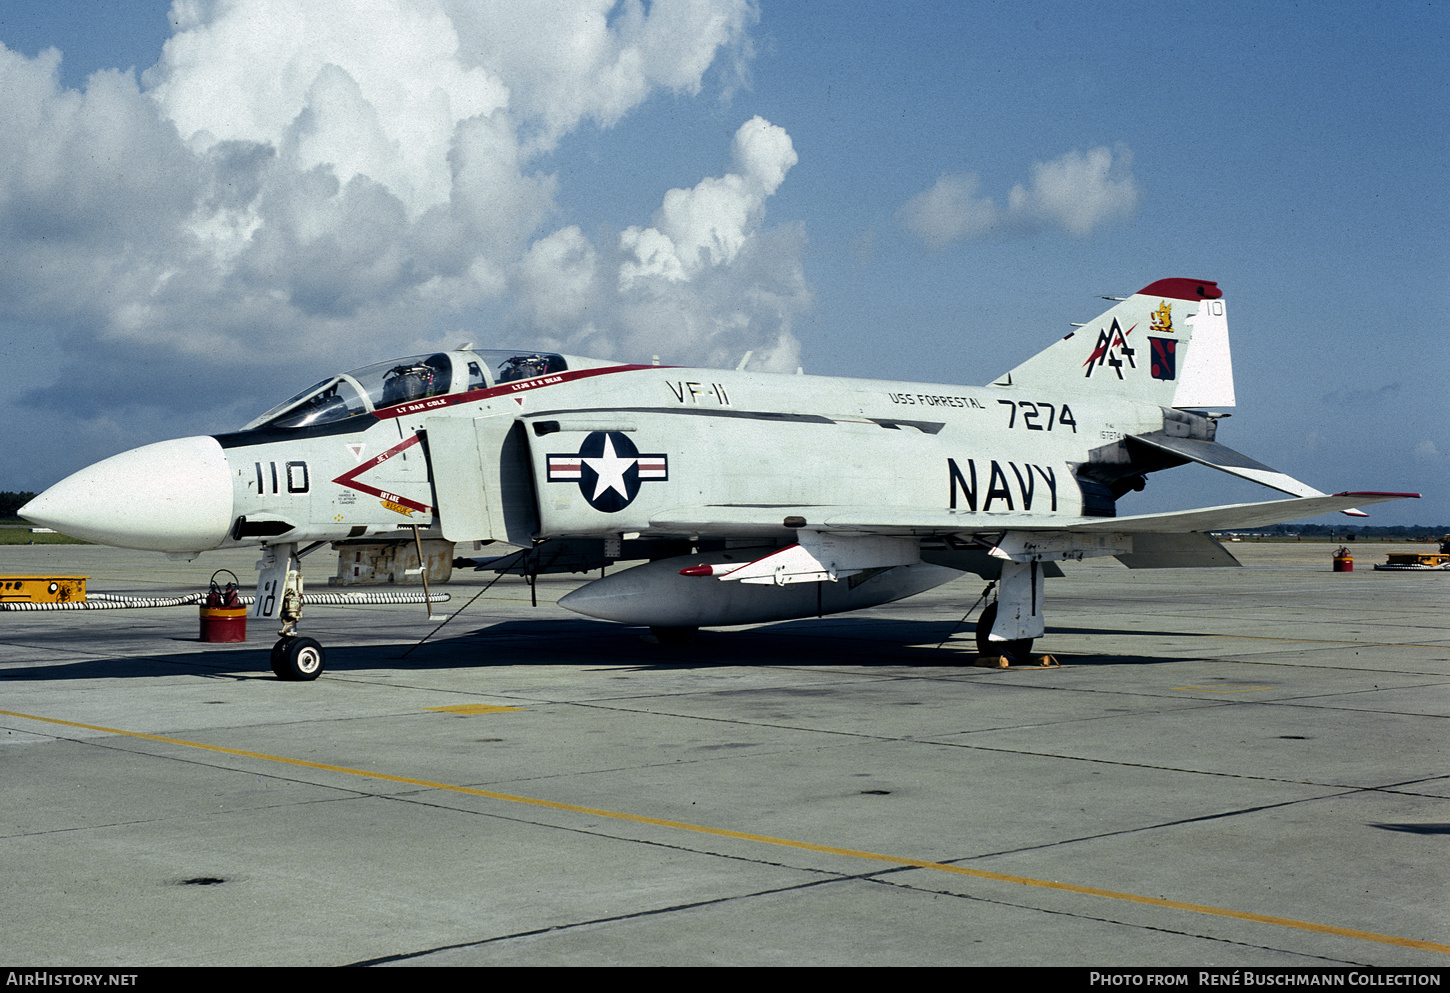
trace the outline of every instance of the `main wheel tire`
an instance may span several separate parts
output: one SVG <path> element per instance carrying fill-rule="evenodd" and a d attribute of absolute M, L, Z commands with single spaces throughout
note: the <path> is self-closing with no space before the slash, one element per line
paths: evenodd
<path fill-rule="evenodd" d="M 989 657 L 1006 655 L 1011 663 L 1025 664 L 1029 659 L 1034 639 L 1020 639 L 1008 641 L 989 641 L 989 634 L 997 616 L 998 604 L 994 602 L 985 608 L 979 618 L 976 628 L 976 641 L 979 655 Z"/>
<path fill-rule="evenodd" d="M 305 637 L 284 638 L 274 649 L 273 666 L 280 679 L 292 681 L 312 681 L 321 675 L 325 668 L 325 654 L 321 644 L 314 639 Z"/>

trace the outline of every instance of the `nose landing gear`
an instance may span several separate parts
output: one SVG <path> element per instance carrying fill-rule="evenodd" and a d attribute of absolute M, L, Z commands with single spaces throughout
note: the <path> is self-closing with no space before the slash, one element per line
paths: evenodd
<path fill-rule="evenodd" d="M 276 618 L 282 621 L 279 637 L 270 654 L 271 668 L 280 680 L 309 681 L 317 679 L 325 669 L 325 653 L 318 640 L 295 634 L 302 612 L 302 579 L 300 558 L 324 543 L 318 542 L 299 553 L 294 542 L 263 549 L 263 559 L 259 563 L 259 586 L 253 616 L 260 618 Z"/>

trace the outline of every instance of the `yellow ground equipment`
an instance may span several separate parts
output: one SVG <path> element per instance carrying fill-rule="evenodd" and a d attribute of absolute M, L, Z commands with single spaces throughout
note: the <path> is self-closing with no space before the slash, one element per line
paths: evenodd
<path fill-rule="evenodd" d="M 0 602 L 41 603 L 63 603 L 86 600 L 86 583 L 88 576 L 47 576 L 23 575 L 19 576 L 0 576 Z"/>
<path fill-rule="evenodd" d="M 1388 563 L 1375 565 L 1373 569 L 1381 571 L 1450 571 L 1450 535 L 1445 535 L 1439 540 L 1439 552 L 1388 553 Z"/>

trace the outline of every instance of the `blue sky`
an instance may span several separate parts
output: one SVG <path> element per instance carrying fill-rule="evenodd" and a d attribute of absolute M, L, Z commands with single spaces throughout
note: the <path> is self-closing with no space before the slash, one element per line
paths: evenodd
<path fill-rule="evenodd" d="M 1450 20 L 1442 4 L 1226 5 L 937 4 L 698 1 L 567 23 L 500 14 L 521 4 L 382 4 L 349 35 L 321 2 L 294 24 L 285 4 L 94 4 L 60 7 L 0 3 L 10 108 L 1 110 L 0 332 L 15 373 L 1 394 L 3 487 L 38 489 L 100 456 L 165 437 L 231 428 L 323 373 L 454 340 L 531 342 L 622 358 L 731 364 L 752 348 L 759 368 L 942 382 L 985 383 L 1108 306 L 1102 301 L 1170 275 L 1217 279 L 1229 302 L 1239 404 L 1219 440 L 1323 489 L 1421 490 L 1426 499 L 1374 508 L 1371 523 L 1450 523 L 1450 417 L 1445 410 L 1450 141 Z M 483 178 L 466 196 L 428 187 L 442 162 L 386 158 L 417 109 L 387 110 L 389 84 L 451 96 L 451 128 L 469 107 L 493 112 L 468 146 Z M 1269 491 L 1190 467 L 1159 475 L 1120 508 L 1131 512 L 1273 497 Z M 270 69 L 265 57 L 285 43 L 328 53 L 315 67 L 299 55 Z M 369 26 L 399 45 L 416 39 L 417 57 L 380 52 Z M 318 174 L 340 152 L 364 181 Z M 601 53 L 593 66 L 564 61 L 583 38 Z M 452 27 L 457 59 L 423 51 Z M 49 90 L 45 48 L 63 53 Z M 35 180 L 40 168 L 62 171 L 65 184 Z M 289 41 L 266 37 L 287 22 Z"/>

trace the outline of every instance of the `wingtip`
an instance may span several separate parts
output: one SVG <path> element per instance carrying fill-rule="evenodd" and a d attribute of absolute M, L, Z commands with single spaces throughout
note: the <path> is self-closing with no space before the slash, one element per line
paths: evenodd
<path fill-rule="evenodd" d="M 1334 495 L 1356 499 L 1368 499 L 1378 503 L 1396 499 L 1418 499 L 1421 495 L 1417 493 L 1407 493 L 1380 491 L 1347 491 Z M 1339 512 L 1344 515 L 1359 518 L 1369 517 L 1367 513 L 1357 508 L 1348 508 Z"/>

